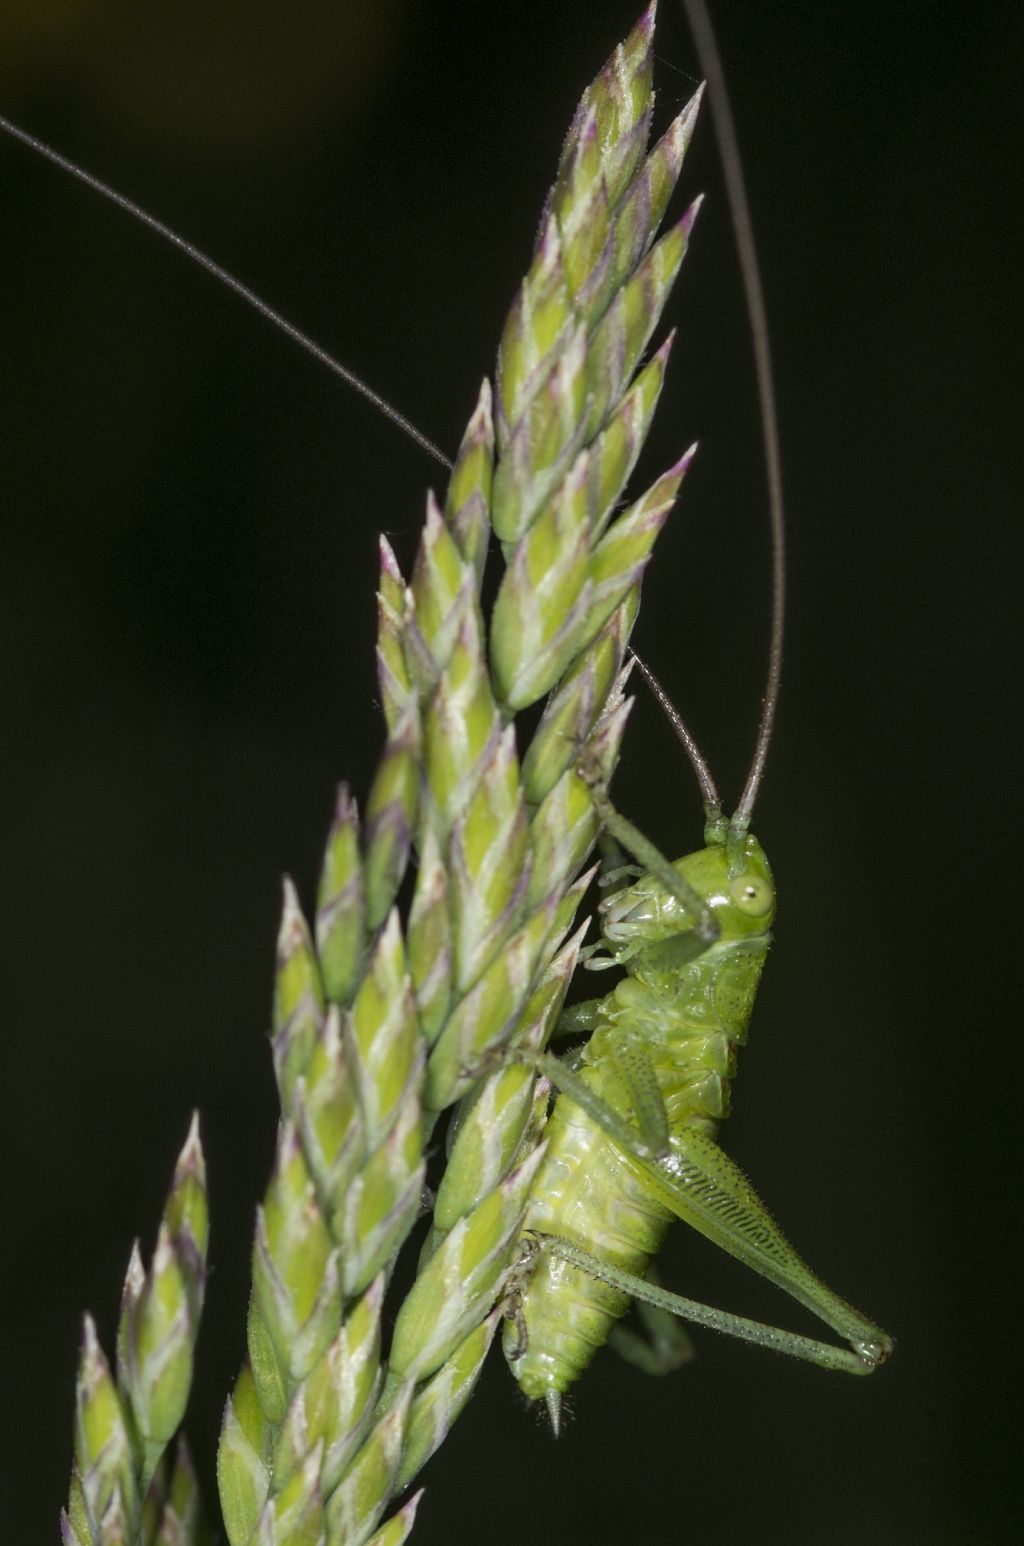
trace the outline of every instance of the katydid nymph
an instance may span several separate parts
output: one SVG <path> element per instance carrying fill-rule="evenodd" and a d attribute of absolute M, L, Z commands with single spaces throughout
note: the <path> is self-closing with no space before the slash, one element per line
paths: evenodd
<path fill-rule="evenodd" d="M 563 1017 L 566 1031 L 592 1033 L 574 1065 L 543 1053 L 535 1061 L 560 1092 L 547 1131 L 547 1150 L 531 1197 L 524 1234 L 523 1276 L 506 1329 L 506 1357 L 526 1397 L 544 1400 L 557 1433 L 563 1395 L 603 1345 L 633 1300 L 833 1370 L 869 1374 L 885 1360 L 893 1346 L 887 1334 L 828 1288 L 792 1248 L 742 1172 L 717 1144 L 718 1126 L 728 1112 L 737 1049 L 745 1040 L 775 911 L 775 889 L 763 850 L 748 828 L 757 781 L 752 779 L 735 817 L 724 818 L 713 781 L 680 721 L 675 717 L 705 793 L 705 847 L 670 865 L 628 821 L 605 803 L 604 826 L 642 865 L 639 879 L 607 896 L 600 909 L 605 955 L 591 955 L 587 968 L 622 967 L 626 974 L 605 998 L 578 1005 Z M 849 1342 L 847 1349 L 737 1317 L 674 1295 L 647 1280 L 648 1270 L 674 1218 L 679 1218 L 797 1299 Z M 660 699 L 663 689 L 639 661 Z"/>
<path fill-rule="evenodd" d="M 606 954 L 589 958 L 589 967 L 621 966 L 627 974 L 605 999 L 571 1009 L 565 1023 L 592 1036 L 574 1064 L 537 1053 L 534 1063 L 560 1091 L 548 1131 L 548 1147 L 525 1223 L 521 1260 L 509 1284 L 507 1352 L 516 1378 L 529 1398 L 543 1398 L 557 1428 L 560 1399 L 633 1298 L 832 1368 L 866 1373 L 883 1361 L 891 1345 L 884 1333 L 825 1288 L 788 1246 L 744 1178 L 716 1145 L 717 1123 L 726 1115 L 736 1047 L 744 1039 L 774 912 L 774 888 L 764 855 L 748 829 L 773 727 L 781 653 L 783 553 L 774 428 L 766 437 L 775 533 L 775 616 L 765 708 L 750 776 L 735 817 L 724 818 L 708 769 L 675 715 L 700 782 L 706 809 L 706 847 L 671 866 L 612 806 L 598 779 L 592 793 L 605 830 L 639 866 L 639 880 L 608 895 L 601 909 Z M 850 1352 L 708 1309 L 654 1289 L 644 1275 L 673 1216 L 679 1216 L 795 1296 L 849 1341 Z M 283 321 L 212 263 L 123 198 L 88 177 L 84 179 L 173 241 L 280 325 Z M 450 465 L 442 452 L 287 324 L 291 335 L 365 393 L 440 462 Z M 773 425 L 767 357 L 759 343 L 758 360 L 767 422 Z M 20 138 L 79 176 L 77 168 L 16 130 Z M 720 74 L 703 49 L 714 104 Z M 755 337 L 763 340 L 763 320 L 755 304 Z M 595 778 L 583 759 L 581 775 Z"/>

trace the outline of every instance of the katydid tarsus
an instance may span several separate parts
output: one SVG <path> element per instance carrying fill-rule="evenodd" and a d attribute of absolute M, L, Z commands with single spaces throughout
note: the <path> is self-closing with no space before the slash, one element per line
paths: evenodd
<path fill-rule="evenodd" d="M 606 790 L 594 790 L 606 830 L 636 862 L 639 879 L 607 896 L 601 908 L 605 953 L 586 964 L 623 967 L 626 974 L 608 996 L 568 1011 L 566 1027 L 591 1037 L 574 1061 L 538 1054 L 537 1065 L 560 1090 L 548 1130 L 549 1145 L 527 1220 L 522 1259 L 510 1295 L 506 1350 L 515 1376 L 529 1398 L 544 1398 L 557 1428 L 561 1394 L 583 1369 L 633 1299 L 829 1368 L 870 1373 L 892 1347 L 885 1333 L 831 1292 L 791 1249 L 744 1177 L 716 1144 L 718 1122 L 726 1115 L 736 1046 L 744 1040 L 774 914 L 774 888 L 764 856 L 749 827 L 769 745 L 778 693 L 783 610 L 784 566 L 779 459 L 763 306 L 734 138 L 714 42 L 701 0 L 686 0 L 721 144 L 745 279 L 761 396 L 773 531 L 774 603 L 767 692 L 750 774 L 735 816 L 725 818 L 706 764 L 654 678 L 640 665 L 686 747 L 701 787 L 706 813 L 705 847 L 672 865 L 610 804 Z M 683 1219 L 807 1306 L 850 1344 L 846 1350 L 686 1301 L 653 1285 L 647 1271 L 674 1216 Z M 141 220 L 245 299 L 384 412 L 438 462 L 449 467 L 448 458 L 390 405 L 192 245 L 124 197 L 2 118 L 1 127 Z"/>

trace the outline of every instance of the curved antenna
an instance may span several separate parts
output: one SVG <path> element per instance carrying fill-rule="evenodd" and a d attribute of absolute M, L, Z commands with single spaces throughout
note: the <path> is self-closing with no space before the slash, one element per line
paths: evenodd
<path fill-rule="evenodd" d="M 278 328 L 369 402 L 447 470 L 452 468 L 451 460 L 406 417 L 358 376 L 343 365 L 313 340 L 197 247 L 143 208 L 36 137 L 0 115 L 0 129 L 115 205 L 163 238 Z"/>
<path fill-rule="evenodd" d="M 731 824 L 740 833 L 748 827 L 761 782 L 771 740 L 779 694 L 783 646 L 785 602 L 785 527 L 776 401 L 765 304 L 749 207 L 732 112 L 718 47 L 704 0 L 682 0 L 708 91 L 711 112 L 723 168 L 727 197 L 738 251 L 758 384 L 762 437 L 768 487 L 772 554 L 772 604 L 767 677 L 754 753 L 741 799 Z"/>
<path fill-rule="evenodd" d="M 721 814 L 721 801 L 711 772 L 691 733 L 679 714 L 663 686 L 643 659 L 631 648 L 630 654 L 671 724 L 689 759 L 701 791 L 708 823 L 716 821 Z"/>

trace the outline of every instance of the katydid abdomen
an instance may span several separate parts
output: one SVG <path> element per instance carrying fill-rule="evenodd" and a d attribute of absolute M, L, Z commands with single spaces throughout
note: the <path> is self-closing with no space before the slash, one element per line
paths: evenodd
<path fill-rule="evenodd" d="M 655 1199 L 614 1144 L 574 1102 L 561 1096 L 547 1128 L 548 1147 L 527 1217 L 528 1228 L 542 1236 L 555 1236 L 572 1241 L 626 1271 L 643 1277 L 662 1245 L 672 1214 Z M 506 1342 L 516 1380 L 529 1400 L 545 1398 L 551 1390 L 563 1394 L 589 1364 L 631 1302 L 627 1294 L 558 1256 L 542 1254 L 521 1298 L 521 1320 L 507 1323 Z M 584 1075 L 600 1091 L 601 1071 L 592 1067 Z M 512 1356 L 521 1339 L 526 1348 L 518 1358 Z"/>

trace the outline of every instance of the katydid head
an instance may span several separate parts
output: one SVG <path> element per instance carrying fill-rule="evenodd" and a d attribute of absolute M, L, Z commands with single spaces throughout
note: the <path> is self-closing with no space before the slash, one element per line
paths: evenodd
<path fill-rule="evenodd" d="M 767 859 L 756 837 L 749 833 L 725 842 L 713 842 L 675 862 L 674 867 L 687 889 L 708 909 L 717 927 L 719 941 L 727 942 L 768 935 L 775 915 L 775 889 Z M 630 887 L 609 896 L 602 905 L 602 930 L 618 960 L 634 961 L 637 955 L 676 940 L 675 954 L 685 953 L 685 940 L 696 939 L 697 918 L 693 908 L 685 906 L 681 898 L 673 895 L 655 877 L 647 875 Z"/>

